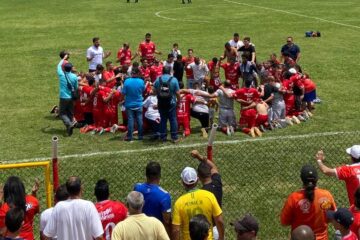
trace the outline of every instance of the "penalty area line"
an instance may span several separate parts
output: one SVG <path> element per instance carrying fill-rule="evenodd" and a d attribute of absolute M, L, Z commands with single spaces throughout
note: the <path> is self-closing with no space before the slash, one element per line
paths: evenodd
<path fill-rule="evenodd" d="M 210 23 L 210 21 L 203 20 L 199 20 L 183 19 L 179 19 L 163 16 L 162 17 L 161 13 L 172 11 L 172 10 L 176 10 L 186 8 L 184 7 L 181 7 L 177 8 L 173 8 L 169 9 L 156 12 L 155 15 L 156 16 L 160 18 L 166 19 L 167 20 L 176 21 L 191 22 L 206 23 Z"/>
<path fill-rule="evenodd" d="M 75 158 L 79 158 L 99 156 L 117 155 L 124 154 L 135 153 L 139 153 L 163 150 L 176 149 L 192 148 L 199 147 L 204 147 L 208 145 L 206 141 L 206 143 L 198 143 L 179 145 L 171 145 L 160 147 L 152 147 L 140 149 L 127 150 L 111 151 L 96 152 L 80 154 L 74 154 L 59 156 L 59 160 L 64 159 Z M 296 139 L 302 139 L 314 137 L 322 137 L 339 135 L 348 134 L 360 133 L 360 131 L 352 131 L 346 132 L 341 131 L 337 132 L 331 132 L 315 133 L 299 135 L 278 136 L 270 137 L 256 138 L 237 140 L 232 140 L 214 141 L 214 146 L 224 144 L 236 144 L 250 142 L 259 142 L 279 140 Z M 1 159 L 0 164 L 15 163 L 32 162 L 43 161 L 51 159 L 51 157 L 37 157 L 39 158 L 34 158 L 18 160 L 10 160 L 6 161 L 2 160 Z"/>

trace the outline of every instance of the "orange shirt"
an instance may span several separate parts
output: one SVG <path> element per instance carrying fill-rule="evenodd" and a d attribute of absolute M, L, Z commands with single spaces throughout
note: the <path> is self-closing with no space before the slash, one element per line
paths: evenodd
<path fill-rule="evenodd" d="M 292 230 L 301 225 L 308 225 L 314 232 L 316 236 L 316 240 L 328 240 L 328 236 L 327 229 L 328 224 L 326 220 L 326 210 L 336 210 L 336 205 L 332 196 L 330 192 L 322 189 L 316 188 L 314 193 L 315 195 L 314 200 L 312 203 L 305 198 L 304 189 L 291 193 L 285 203 L 280 216 L 282 226 L 283 225 L 291 225 Z"/>

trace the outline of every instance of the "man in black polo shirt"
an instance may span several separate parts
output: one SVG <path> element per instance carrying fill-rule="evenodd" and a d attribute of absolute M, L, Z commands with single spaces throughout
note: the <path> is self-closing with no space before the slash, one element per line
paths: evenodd
<path fill-rule="evenodd" d="M 286 44 L 282 46 L 281 51 L 281 61 L 284 57 L 284 53 L 288 53 L 291 59 L 293 59 L 297 64 L 300 59 L 300 49 L 297 45 L 293 43 L 293 39 L 291 36 L 287 38 L 287 42 Z"/>
<path fill-rule="evenodd" d="M 244 46 L 240 47 L 238 50 L 239 53 L 240 51 L 240 56 L 244 55 L 244 53 L 247 57 L 247 60 L 253 64 L 254 66 L 256 62 L 256 53 L 254 45 L 250 42 L 250 37 L 244 37 L 243 42 Z"/>

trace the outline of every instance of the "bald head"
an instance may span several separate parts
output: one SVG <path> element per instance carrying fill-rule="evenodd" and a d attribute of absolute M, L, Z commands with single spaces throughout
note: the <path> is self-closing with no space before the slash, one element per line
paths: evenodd
<path fill-rule="evenodd" d="M 315 240 L 315 236 L 313 231 L 309 226 L 305 225 L 301 225 L 294 229 L 291 234 L 291 240 Z"/>

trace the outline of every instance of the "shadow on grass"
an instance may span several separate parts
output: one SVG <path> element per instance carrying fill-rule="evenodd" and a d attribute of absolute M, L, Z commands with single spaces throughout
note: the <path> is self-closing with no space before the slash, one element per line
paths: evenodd
<path fill-rule="evenodd" d="M 51 121 L 57 121 L 62 120 L 58 117 L 56 117 L 52 115 L 47 115 L 43 117 L 45 118 L 44 119 Z"/>
<path fill-rule="evenodd" d="M 65 131 L 65 129 L 60 129 L 54 128 L 47 126 L 48 127 L 41 128 L 41 132 L 46 134 L 53 135 L 57 135 L 65 137 L 66 136 Z"/>

